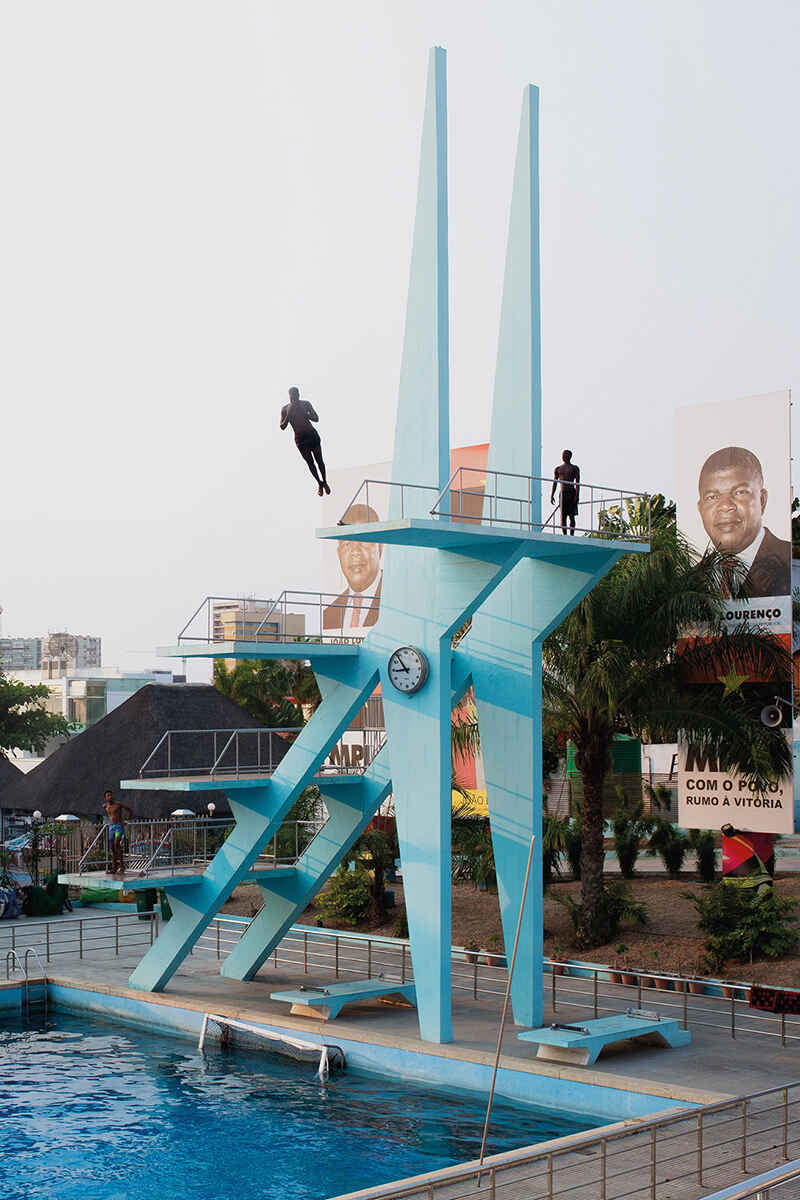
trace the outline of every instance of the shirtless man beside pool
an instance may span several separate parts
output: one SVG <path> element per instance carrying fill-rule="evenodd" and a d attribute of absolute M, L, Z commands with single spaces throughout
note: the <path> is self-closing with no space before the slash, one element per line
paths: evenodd
<path fill-rule="evenodd" d="M 127 814 L 127 820 L 133 817 L 133 810 L 128 806 L 114 800 L 112 790 L 106 790 L 104 794 L 104 807 L 108 820 L 108 838 L 112 861 L 111 875 L 124 875 L 123 845 L 124 841 L 124 824 L 123 809 Z"/>

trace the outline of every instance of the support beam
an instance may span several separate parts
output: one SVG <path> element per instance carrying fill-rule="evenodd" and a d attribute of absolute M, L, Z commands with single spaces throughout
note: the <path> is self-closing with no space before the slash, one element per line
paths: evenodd
<path fill-rule="evenodd" d="M 312 780 L 320 764 L 373 690 L 377 679 L 376 669 L 360 656 L 331 663 L 328 674 L 317 678 L 326 699 L 299 735 L 272 776 L 247 788 L 238 787 L 227 794 L 237 824 L 194 887 L 170 894 L 173 916 L 130 977 L 130 987 L 161 992 L 203 932 L 280 826 L 297 797 Z"/>
<path fill-rule="evenodd" d="M 330 818 L 298 861 L 292 875 L 259 884 L 265 903 L 222 966 L 221 973 L 224 977 L 251 980 L 342 860 L 344 856 L 365 829 L 389 793 L 391 784 L 388 772 L 388 757 L 385 746 L 358 786 L 351 787 L 341 796 L 323 795 Z"/>

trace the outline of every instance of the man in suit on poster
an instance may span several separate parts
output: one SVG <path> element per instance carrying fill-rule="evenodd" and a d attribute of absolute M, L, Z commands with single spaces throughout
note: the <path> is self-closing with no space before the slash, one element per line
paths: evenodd
<path fill-rule="evenodd" d="M 355 541 L 340 541 L 337 546 L 339 562 L 348 586 L 323 612 L 323 629 L 340 631 L 347 636 L 361 636 L 358 631 L 375 625 L 379 615 L 382 574 L 382 544 L 378 543 Z M 361 524 L 379 521 L 376 510 L 363 504 L 350 506 L 344 518 L 344 524 Z"/>
<path fill-rule="evenodd" d="M 791 543 L 775 536 L 762 521 L 768 498 L 760 461 L 751 451 L 738 447 L 725 447 L 713 453 L 704 463 L 700 471 L 698 509 L 705 531 L 716 549 L 722 554 L 736 559 L 740 573 L 744 570 L 744 584 L 748 596 L 782 596 L 791 594 Z"/>

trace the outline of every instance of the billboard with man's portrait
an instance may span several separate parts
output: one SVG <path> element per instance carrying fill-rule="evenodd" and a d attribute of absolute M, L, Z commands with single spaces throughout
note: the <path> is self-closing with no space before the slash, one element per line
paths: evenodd
<path fill-rule="evenodd" d="M 745 621 L 777 638 L 791 651 L 791 496 L 788 392 L 780 392 L 728 402 L 691 406 L 678 411 L 677 527 L 698 555 L 711 548 L 722 554 L 721 585 L 726 618 L 732 625 Z M 792 778 L 773 785 L 766 797 L 752 790 L 745 779 L 727 774 L 695 747 L 684 745 L 679 746 L 679 822 L 687 828 L 718 829 L 727 824 L 755 832 L 793 833 Z M 791 680 L 757 677 L 743 668 L 742 691 L 766 703 L 778 695 L 790 701 L 792 694 Z M 791 740 L 791 706 L 785 706 L 786 735 Z"/>

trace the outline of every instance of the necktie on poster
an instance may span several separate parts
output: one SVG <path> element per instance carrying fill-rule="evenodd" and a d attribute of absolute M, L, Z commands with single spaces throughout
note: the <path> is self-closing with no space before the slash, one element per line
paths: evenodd
<path fill-rule="evenodd" d="M 354 595 L 352 598 L 352 611 L 350 625 L 351 628 L 361 627 L 361 615 L 363 600 L 362 596 L 358 595 Z"/>

